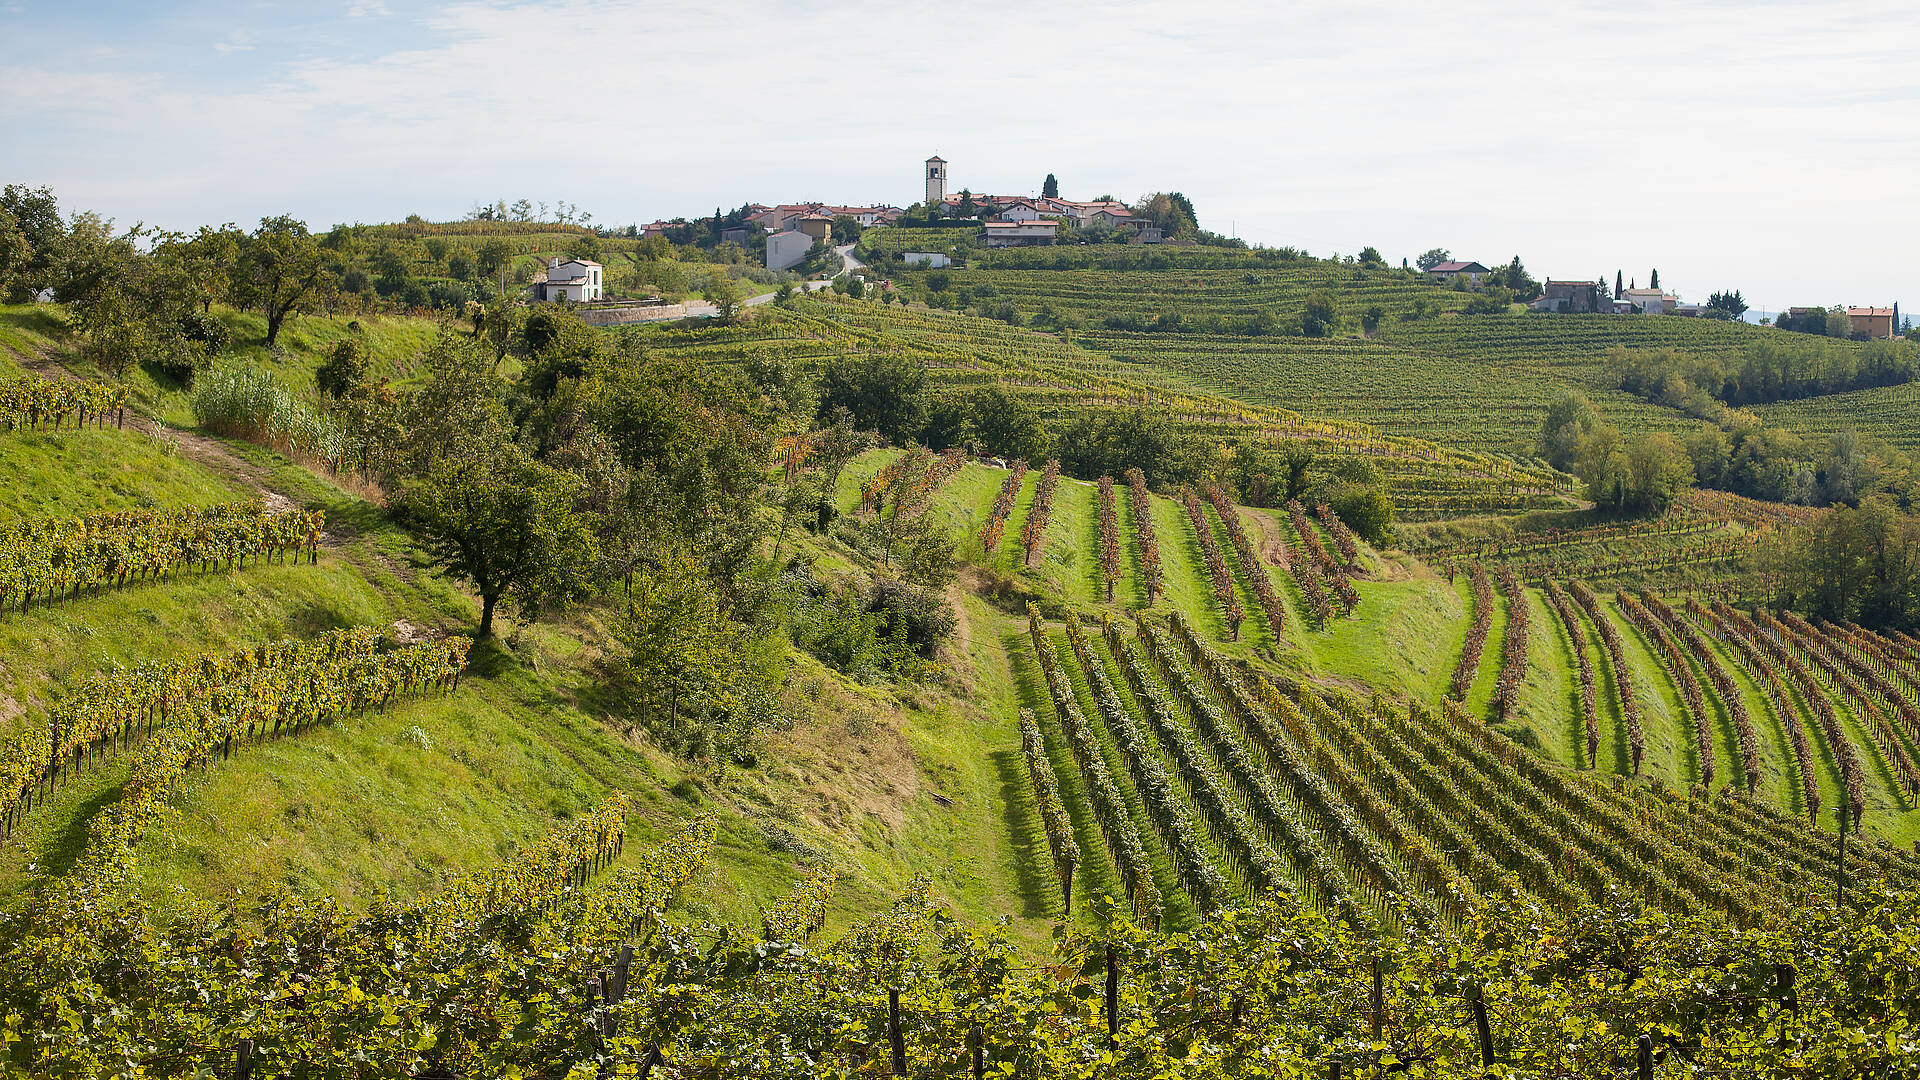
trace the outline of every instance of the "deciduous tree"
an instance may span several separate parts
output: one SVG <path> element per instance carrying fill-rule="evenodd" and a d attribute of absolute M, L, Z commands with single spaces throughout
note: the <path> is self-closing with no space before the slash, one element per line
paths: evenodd
<path fill-rule="evenodd" d="M 275 347 L 280 329 L 288 316 L 308 308 L 328 274 L 324 252 L 304 223 L 288 215 L 264 219 L 241 247 L 234 284 L 235 297 L 243 304 L 260 307 L 267 321 L 265 345 Z"/>
<path fill-rule="evenodd" d="M 583 486 L 579 478 L 527 458 L 517 448 L 505 447 L 483 458 L 441 459 L 405 489 L 397 505 L 401 519 L 421 532 L 436 563 L 447 573 L 471 584 L 482 600 L 478 637 L 491 636 L 496 603 L 507 597 L 527 619 L 553 608 L 563 608 L 586 594 L 597 555 L 597 540 L 589 518 L 574 506 Z"/>

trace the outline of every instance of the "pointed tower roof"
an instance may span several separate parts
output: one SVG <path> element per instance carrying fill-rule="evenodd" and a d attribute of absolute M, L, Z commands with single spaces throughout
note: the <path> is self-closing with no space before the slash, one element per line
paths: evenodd
<path fill-rule="evenodd" d="M 925 160 L 927 164 L 936 163 L 946 164 L 945 160 L 936 155 Z"/>

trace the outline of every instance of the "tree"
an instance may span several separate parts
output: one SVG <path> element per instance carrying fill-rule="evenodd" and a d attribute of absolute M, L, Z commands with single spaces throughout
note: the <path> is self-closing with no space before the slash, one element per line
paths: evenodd
<path fill-rule="evenodd" d="M 1013 393 L 998 384 L 974 390 L 968 401 L 974 434 L 986 450 L 997 454 L 1034 461 L 1041 459 L 1046 452 L 1047 434 L 1040 411 L 1028 397 Z"/>
<path fill-rule="evenodd" d="M 1358 257 L 1358 261 L 1361 266 L 1370 269 L 1384 268 L 1385 264 L 1383 259 L 1377 248 L 1369 245 L 1363 248 Z"/>
<path fill-rule="evenodd" d="M 852 362 L 829 366 L 822 379 L 818 416 L 824 420 L 834 415 L 835 409 L 844 407 L 863 430 L 873 430 L 896 442 L 904 442 L 919 431 L 926 419 L 928 404 L 926 363 L 904 352 L 871 352 Z"/>
<path fill-rule="evenodd" d="M 976 204 L 971 190 L 963 187 L 957 206 L 957 213 L 960 218 L 972 218 L 976 212 Z"/>
<path fill-rule="evenodd" d="M 1321 289 L 1308 294 L 1301 316 L 1301 328 L 1304 335 L 1310 337 L 1328 337 L 1337 329 L 1339 318 L 1338 310 L 1332 292 Z"/>
<path fill-rule="evenodd" d="M 229 223 L 216 228 L 203 225 L 192 238 L 171 238 L 160 243 L 154 252 L 156 259 L 176 267 L 187 287 L 199 304 L 203 313 L 210 312 L 211 304 L 231 298 L 235 271 L 246 236 L 236 227 Z"/>
<path fill-rule="evenodd" d="M 512 247 L 504 238 L 495 237 L 487 240 L 481 245 L 477 254 L 476 265 L 479 274 L 484 277 L 492 278 L 503 275 L 513 256 Z"/>
<path fill-rule="evenodd" d="M 633 579 L 626 617 L 617 634 L 627 650 L 624 670 L 644 712 L 666 712 L 666 725 L 649 724 L 664 739 L 697 757 L 711 739 L 692 738 L 682 722 L 683 710 L 698 718 L 731 705 L 728 678 L 738 652 L 738 628 L 726 617 L 702 561 L 684 552 L 667 551 Z"/>
<path fill-rule="evenodd" d="M 272 349 L 287 316 L 307 309 L 328 274 L 324 252 L 304 223 L 288 215 L 262 219 L 260 227 L 242 244 L 235 282 L 235 293 L 241 303 L 262 308 L 267 320 L 265 344 Z"/>
<path fill-rule="evenodd" d="M 1651 275 L 1649 289 L 1660 289 L 1659 276 L 1657 268 L 1652 271 Z"/>
<path fill-rule="evenodd" d="M 743 306 L 740 292 L 733 278 L 722 269 L 716 269 L 705 291 L 708 301 L 715 307 L 715 319 L 722 324 L 732 324 L 739 316 Z"/>
<path fill-rule="evenodd" d="M 1434 266 L 1452 260 L 1452 254 L 1446 249 L 1436 247 L 1419 256 L 1416 260 L 1416 264 L 1422 272 L 1431 271 Z"/>
<path fill-rule="evenodd" d="M 1059 184 L 1054 174 L 1048 173 L 1043 183 L 1041 192 L 1042 198 L 1055 199 L 1059 198 Z"/>
<path fill-rule="evenodd" d="M 1621 299 L 1625 287 L 1621 271 L 1617 269 L 1613 293 L 1613 298 L 1617 300 Z"/>
<path fill-rule="evenodd" d="M 0 193 L 0 208 L 9 218 L 17 239 L 7 241 L 13 248 L 11 278 L 5 298 L 13 302 L 25 301 L 43 289 L 60 286 L 66 263 L 68 231 L 59 211 L 57 201 L 49 187 L 32 188 L 19 184 L 8 184 Z"/>
<path fill-rule="evenodd" d="M 1740 292 L 1736 289 L 1731 292 L 1715 292 L 1710 295 L 1707 305 L 1710 309 L 1726 312 L 1730 318 L 1737 320 L 1749 309 Z"/>
<path fill-rule="evenodd" d="M 857 242 L 863 233 L 863 228 L 855 217 L 845 214 L 840 214 L 833 217 L 830 227 L 831 233 L 836 243 L 845 244 Z"/>
<path fill-rule="evenodd" d="M 492 635 L 495 606 L 503 597 L 511 600 L 524 618 L 535 618 L 544 610 L 564 607 L 587 594 L 598 541 L 589 518 L 576 510 L 575 502 L 584 485 L 577 477 L 525 457 L 517 448 L 506 447 L 488 458 L 437 460 L 426 475 L 408 486 L 398 503 L 402 520 L 422 532 L 435 563 L 448 573 L 471 584 L 482 599 L 478 638 Z"/>
<path fill-rule="evenodd" d="M 1681 492 L 1692 485 L 1695 479 L 1691 458 L 1678 439 L 1666 432 L 1653 432 L 1635 439 L 1628 448 L 1629 488 L 1628 507 L 1643 512 L 1657 514 L 1666 512 Z"/>
<path fill-rule="evenodd" d="M 1539 455 L 1557 470 L 1569 471 L 1573 468 L 1582 440 L 1601 426 L 1601 419 L 1591 402 L 1582 394 L 1571 392 L 1562 395 L 1549 405 L 1538 442 Z"/>
<path fill-rule="evenodd" d="M 1494 287 L 1506 289 L 1513 293 L 1514 299 L 1524 302 L 1538 298 L 1541 294 L 1542 290 L 1539 284 L 1525 269 L 1519 256 L 1515 255 L 1508 265 L 1495 270 L 1489 277 L 1489 283 Z"/>

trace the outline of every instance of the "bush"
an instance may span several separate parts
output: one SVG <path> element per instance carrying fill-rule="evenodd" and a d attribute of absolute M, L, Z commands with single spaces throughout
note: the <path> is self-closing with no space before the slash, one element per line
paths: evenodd
<path fill-rule="evenodd" d="M 1356 534 L 1375 546 L 1384 545 L 1389 538 L 1396 510 L 1388 496 L 1375 489 L 1350 489 L 1335 496 L 1330 504 L 1336 515 Z"/>
<path fill-rule="evenodd" d="M 474 298 L 472 290 L 466 285 L 452 281 L 437 281 L 426 288 L 427 302 L 434 308 L 460 310 Z"/>
<path fill-rule="evenodd" d="M 336 345 L 327 359 L 315 373 L 316 384 L 323 392 L 335 398 L 346 398 L 361 385 L 366 375 L 366 359 L 364 347 L 355 339 L 346 339 Z"/>
<path fill-rule="evenodd" d="M 209 353 L 216 353 L 227 347 L 232 335 L 224 323 L 204 312 L 189 311 L 178 320 L 181 337 L 204 346 Z"/>

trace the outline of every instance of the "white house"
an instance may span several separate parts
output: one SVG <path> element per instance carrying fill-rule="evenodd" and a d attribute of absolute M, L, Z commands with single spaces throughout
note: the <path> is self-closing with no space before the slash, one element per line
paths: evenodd
<path fill-rule="evenodd" d="M 939 269 L 949 267 L 952 261 L 946 254 L 925 252 L 905 252 L 901 255 L 904 264 L 910 266 L 921 266 L 933 269 Z"/>
<path fill-rule="evenodd" d="M 1667 295 L 1660 289 L 1649 289 L 1631 288 L 1622 291 L 1621 299 L 1627 302 L 1644 314 L 1665 314 L 1678 303 L 1678 298 Z"/>
<path fill-rule="evenodd" d="M 1034 202 L 1026 200 L 1019 200 L 1002 209 L 999 215 L 1002 220 L 1016 222 L 1030 222 L 1037 221 L 1043 216 L 1039 208 Z"/>
<path fill-rule="evenodd" d="M 768 235 L 766 243 L 766 267 L 771 270 L 786 270 L 804 259 L 812 247 L 814 238 L 796 230 L 788 230 Z"/>
<path fill-rule="evenodd" d="M 992 247 L 1028 244 L 1052 244 L 1056 239 L 1058 223 L 1051 221 L 1018 222 L 1013 221 L 984 222 L 982 236 L 986 246 Z"/>
<path fill-rule="evenodd" d="M 535 300 L 554 301 L 595 302 L 603 299 L 603 265 L 590 260 L 574 259 L 562 261 L 556 257 L 549 259 L 544 276 L 531 284 L 531 292 Z"/>

